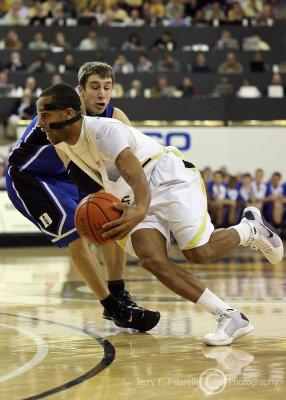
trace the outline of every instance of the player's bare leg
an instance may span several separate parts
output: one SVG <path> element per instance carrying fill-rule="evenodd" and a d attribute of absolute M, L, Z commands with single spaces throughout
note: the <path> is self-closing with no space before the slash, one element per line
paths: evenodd
<path fill-rule="evenodd" d="M 124 274 L 126 258 L 124 250 L 116 243 L 111 244 L 102 246 L 101 249 L 102 258 L 107 270 L 107 275 L 108 281 L 114 281 L 124 279 Z"/>
<path fill-rule="evenodd" d="M 106 284 L 105 280 L 102 273 L 102 269 L 95 255 L 91 252 L 87 241 L 81 238 L 79 238 L 69 244 L 70 252 L 73 264 L 76 270 L 99 300 L 105 299 L 109 294 Z"/>
<path fill-rule="evenodd" d="M 132 234 L 132 244 L 142 266 L 158 278 L 163 284 L 176 293 L 189 300 L 200 305 L 208 311 L 216 316 L 219 321 L 219 327 L 216 331 L 209 334 L 204 337 L 204 343 L 211 345 L 224 345 L 231 344 L 233 340 L 245 335 L 253 329 L 248 320 L 244 315 L 230 306 L 210 291 L 195 277 L 188 271 L 178 266 L 168 258 L 166 250 L 166 241 L 163 235 L 159 231 L 151 229 L 141 229 Z M 231 241 L 228 246 L 229 249 L 234 247 L 240 242 L 238 233 L 234 231 Z M 218 239 L 219 243 L 223 238 L 219 235 Z"/>

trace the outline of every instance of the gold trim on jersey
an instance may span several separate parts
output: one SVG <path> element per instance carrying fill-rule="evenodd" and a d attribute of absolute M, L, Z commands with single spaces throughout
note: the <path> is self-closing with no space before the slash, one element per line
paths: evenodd
<path fill-rule="evenodd" d="M 103 186 L 103 182 L 101 174 L 99 171 L 95 171 L 90 168 L 85 162 L 84 160 L 83 160 L 75 153 L 70 145 L 68 145 L 69 150 L 85 167 L 86 168 L 93 174 L 95 179 L 94 180 L 102 186 Z M 89 142 L 88 137 L 86 131 L 85 121 L 83 118 L 83 124 L 82 122 L 84 136 L 84 140 L 89 153 L 91 160 L 95 163 L 93 164 L 97 165 L 97 163 L 92 153 Z"/>

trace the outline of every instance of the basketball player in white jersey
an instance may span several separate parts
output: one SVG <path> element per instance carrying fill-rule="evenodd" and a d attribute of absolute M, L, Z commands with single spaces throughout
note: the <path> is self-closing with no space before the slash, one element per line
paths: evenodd
<path fill-rule="evenodd" d="M 120 204 L 115 206 L 124 213 L 118 220 L 105 224 L 103 238 L 117 240 L 127 252 L 137 256 L 142 266 L 152 273 L 171 290 L 185 298 L 200 305 L 213 314 L 220 321 L 217 329 L 204 337 L 204 343 L 211 345 L 229 345 L 234 340 L 251 332 L 253 327 L 242 313 L 226 303 L 205 287 L 197 278 L 174 263 L 168 258 L 171 230 L 184 256 L 190 261 L 199 264 L 208 263 L 229 252 L 239 244 L 259 248 L 269 261 L 275 264 L 283 259 L 283 244 L 273 227 L 265 222 L 257 208 L 249 207 L 244 210 L 242 222 L 227 229 L 214 230 L 207 211 L 207 202 L 205 190 L 199 171 L 191 163 L 184 161 L 178 149 L 174 147 L 165 147 L 135 129 L 113 119 L 93 118 L 82 116 L 79 110 L 80 99 L 73 88 L 65 84 L 58 84 L 44 90 L 40 96 L 37 105 L 39 119 L 38 123 L 52 144 L 61 149 L 82 169 L 97 182 L 103 184 L 105 190 L 121 198 L 129 198 L 130 204 Z"/>

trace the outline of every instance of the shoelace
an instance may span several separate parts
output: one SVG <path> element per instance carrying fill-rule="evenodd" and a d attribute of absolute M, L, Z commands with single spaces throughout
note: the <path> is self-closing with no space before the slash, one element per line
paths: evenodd
<path fill-rule="evenodd" d="M 217 325 L 216 331 L 220 329 L 223 325 L 225 323 L 225 319 L 228 317 L 224 314 L 222 313 L 218 313 L 212 316 L 218 321 L 218 327 Z"/>
<path fill-rule="evenodd" d="M 267 254 L 272 252 L 272 248 L 269 245 L 268 241 L 263 237 L 259 238 L 261 239 L 259 239 L 254 240 L 253 238 L 251 243 L 250 241 L 250 246 L 252 250 L 255 250 L 260 249 L 262 252 Z"/>

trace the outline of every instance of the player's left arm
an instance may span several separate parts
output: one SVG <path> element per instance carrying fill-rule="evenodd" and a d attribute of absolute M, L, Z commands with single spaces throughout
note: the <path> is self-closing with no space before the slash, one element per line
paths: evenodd
<path fill-rule="evenodd" d="M 112 118 L 116 119 L 120 121 L 129 126 L 131 126 L 131 123 L 129 119 L 125 113 L 121 110 L 117 108 L 114 108 Z"/>
<path fill-rule="evenodd" d="M 102 236 L 105 238 L 113 238 L 117 240 L 124 238 L 134 227 L 146 217 L 151 198 L 150 188 L 143 169 L 139 161 L 129 148 L 126 148 L 120 152 L 116 159 L 115 164 L 124 179 L 133 190 L 135 206 L 131 206 L 127 204 L 120 204 L 116 205 L 117 209 L 123 212 L 122 216 L 116 220 L 103 225 L 103 227 L 106 231 Z"/>

